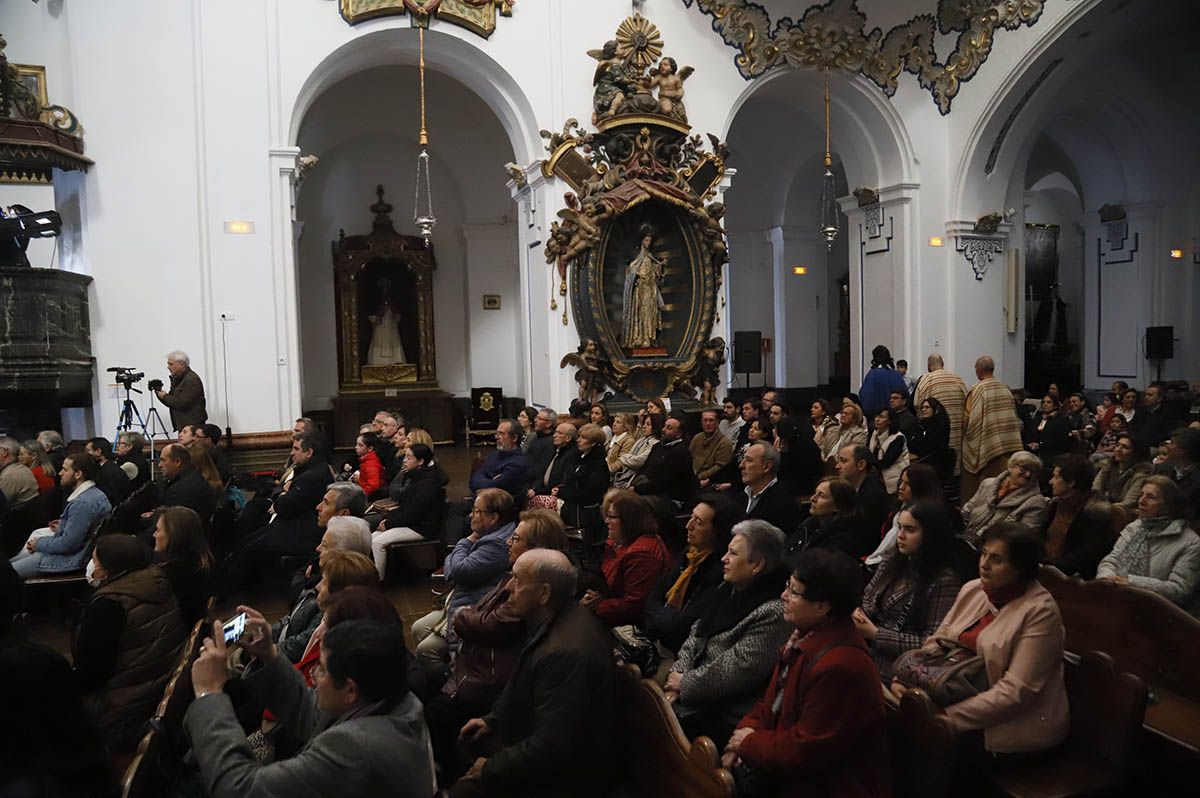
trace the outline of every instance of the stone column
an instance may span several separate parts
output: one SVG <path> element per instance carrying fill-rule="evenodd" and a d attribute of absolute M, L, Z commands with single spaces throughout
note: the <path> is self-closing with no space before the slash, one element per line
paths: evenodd
<path fill-rule="evenodd" d="M 273 280 L 273 300 L 276 366 L 278 371 L 277 429 L 290 429 L 293 420 L 302 410 L 301 384 L 297 314 L 297 275 L 295 245 L 295 198 L 294 183 L 300 152 L 299 147 L 280 147 L 269 150 L 271 180 L 270 184 L 272 216 L 270 221 Z"/>

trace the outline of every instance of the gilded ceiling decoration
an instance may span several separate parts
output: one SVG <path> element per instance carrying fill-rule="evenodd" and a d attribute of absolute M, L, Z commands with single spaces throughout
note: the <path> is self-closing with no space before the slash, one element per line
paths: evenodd
<path fill-rule="evenodd" d="M 857 0 L 834 0 L 809 7 L 797 21 L 785 16 L 773 23 L 766 8 L 749 0 L 683 0 L 684 4 L 712 17 L 712 26 L 727 44 L 739 51 L 734 62 L 744 78 L 751 80 L 778 66 L 830 68 L 859 72 L 877 84 L 887 96 L 894 96 L 901 71 L 914 74 L 922 88 L 930 92 L 942 116 L 948 114 L 962 83 L 974 76 L 990 54 L 997 29 L 1013 30 L 1036 23 L 1044 9 L 1044 0 L 939 0 L 936 15 L 920 14 L 884 33 L 880 28 L 866 29 L 866 16 L 858 8 Z M 942 63 L 937 60 L 934 36 L 958 32 L 954 50 Z"/>
<path fill-rule="evenodd" d="M 339 0 L 339 11 L 344 20 L 352 25 L 371 19 L 387 16 L 411 15 L 416 25 L 427 26 L 430 18 L 435 17 L 442 21 L 461 26 L 485 38 L 489 38 L 496 28 L 498 15 L 510 17 L 516 0 Z"/>

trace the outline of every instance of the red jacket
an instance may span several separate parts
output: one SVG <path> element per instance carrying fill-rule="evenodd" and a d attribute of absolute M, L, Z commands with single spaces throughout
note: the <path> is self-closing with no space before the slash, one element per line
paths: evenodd
<path fill-rule="evenodd" d="M 850 618 L 830 620 L 801 643 L 798 651 L 785 648 L 765 694 L 737 726 L 756 730 L 740 744 L 739 756 L 749 766 L 780 778 L 788 785 L 780 795 L 789 798 L 886 798 L 891 795 L 890 762 L 887 746 L 885 709 L 879 674 Z M 784 695 L 777 718 L 771 709 L 780 688 Z M 785 684 L 779 685 L 780 666 L 791 660 Z M 808 663 L 824 649 L 824 653 L 812 667 Z"/>
<path fill-rule="evenodd" d="M 369 499 L 384 486 L 384 470 L 378 455 L 373 451 L 369 451 L 359 459 L 358 483 Z"/>
<path fill-rule="evenodd" d="M 607 585 L 606 596 L 594 606 L 595 616 L 606 625 L 612 627 L 627 624 L 642 624 L 644 605 L 659 578 L 671 565 L 671 557 L 661 538 L 656 534 L 644 534 L 625 546 L 618 547 L 610 540 L 606 547 L 602 564 L 602 568 Z"/>

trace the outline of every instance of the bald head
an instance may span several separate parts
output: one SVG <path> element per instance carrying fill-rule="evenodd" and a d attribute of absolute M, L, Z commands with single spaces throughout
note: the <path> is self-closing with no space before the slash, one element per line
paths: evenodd
<path fill-rule="evenodd" d="M 977 378 L 981 380 L 993 376 L 995 368 L 994 360 L 989 356 L 984 355 L 978 358 L 975 363 L 975 370 Z"/>
<path fill-rule="evenodd" d="M 532 585 L 545 586 L 546 590 L 541 602 L 542 606 L 556 610 L 575 598 L 577 577 L 576 570 L 564 553 L 555 549 L 537 548 L 524 552 L 514 564 L 513 573 L 526 588 Z M 518 613 L 524 616 L 530 613 L 526 612 Z"/>
<path fill-rule="evenodd" d="M 931 372 L 945 368 L 944 367 L 944 361 L 941 355 L 936 353 L 934 354 L 930 354 L 927 360 L 927 370 Z"/>

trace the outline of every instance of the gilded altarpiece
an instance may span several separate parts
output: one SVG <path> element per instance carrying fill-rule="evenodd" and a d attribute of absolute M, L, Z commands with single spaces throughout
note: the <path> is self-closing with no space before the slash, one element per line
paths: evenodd
<path fill-rule="evenodd" d="M 375 215 L 371 234 L 346 236 L 343 231 L 332 245 L 338 337 L 339 385 L 342 394 L 372 393 L 391 388 L 401 390 L 436 389 L 432 283 L 436 263 L 433 251 L 420 236 L 407 236 L 396 232 L 390 214 L 392 206 L 383 201 L 383 188 L 377 189 L 378 200 L 370 209 Z"/>

